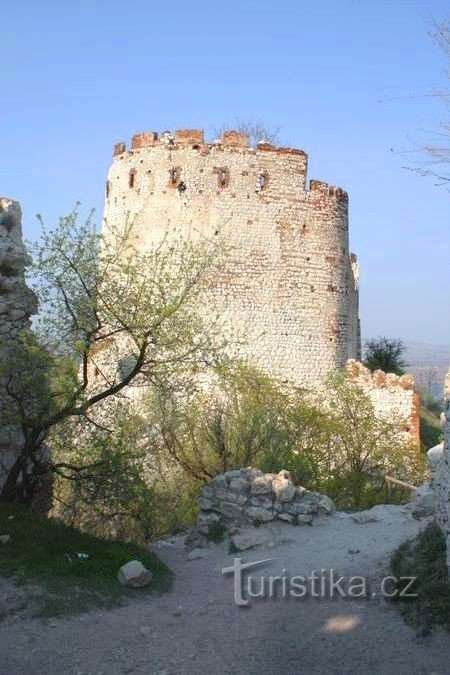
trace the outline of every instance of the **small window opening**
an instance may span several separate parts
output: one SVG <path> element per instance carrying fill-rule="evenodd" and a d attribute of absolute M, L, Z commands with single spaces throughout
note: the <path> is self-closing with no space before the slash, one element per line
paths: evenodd
<path fill-rule="evenodd" d="M 213 170 L 215 171 L 213 172 L 217 174 L 218 186 L 221 189 L 226 188 L 229 184 L 230 177 L 229 176 L 229 170 L 226 168 L 217 168 Z"/>
<path fill-rule="evenodd" d="M 181 169 L 178 167 L 173 167 L 169 170 L 169 174 L 170 178 L 169 181 L 170 186 L 174 187 L 178 187 L 181 181 Z"/>
<path fill-rule="evenodd" d="M 267 187 L 268 181 L 268 174 L 265 172 L 261 172 L 258 177 L 258 185 L 259 191 L 263 191 Z"/>
<path fill-rule="evenodd" d="M 110 194 L 110 182 L 108 179 L 106 182 L 106 198 L 109 198 Z"/>
<path fill-rule="evenodd" d="M 136 179 L 136 172 L 133 168 L 129 173 L 129 186 L 130 188 L 134 188 L 135 187 Z"/>

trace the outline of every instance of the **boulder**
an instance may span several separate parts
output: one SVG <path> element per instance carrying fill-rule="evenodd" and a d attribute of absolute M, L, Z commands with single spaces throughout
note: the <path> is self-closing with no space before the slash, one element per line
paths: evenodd
<path fill-rule="evenodd" d="M 280 471 L 278 475 L 274 478 L 272 484 L 272 488 L 276 498 L 281 502 L 289 502 L 293 500 L 296 493 L 296 489 L 290 480 L 290 476 L 289 472 L 285 471 Z"/>
<path fill-rule="evenodd" d="M 247 528 L 244 530 L 239 531 L 231 536 L 229 540 L 236 551 L 242 551 L 262 545 L 267 544 L 270 538 L 261 528 L 253 529 Z"/>
<path fill-rule="evenodd" d="M 325 495 L 321 495 L 318 505 L 319 512 L 328 515 L 332 514 L 337 510 L 333 502 L 329 497 Z"/>
<path fill-rule="evenodd" d="M 274 513 L 270 510 L 266 509 L 262 507 L 249 507 L 247 511 L 249 518 L 253 521 L 259 523 L 268 522 L 274 520 Z"/>
<path fill-rule="evenodd" d="M 240 519 L 242 515 L 242 507 L 235 503 L 231 502 L 221 502 L 220 507 L 220 511 L 226 518 L 235 519 Z"/>
<path fill-rule="evenodd" d="M 251 485 L 251 495 L 267 495 L 272 493 L 272 475 L 265 475 L 263 476 L 256 477 L 253 481 Z"/>
<path fill-rule="evenodd" d="M 144 587 L 151 583 L 152 577 L 152 572 L 145 567 L 139 560 L 132 560 L 121 567 L 118 573 L 118 580 L 122 585 L 137 588 Z"/>
<path fill-rule="evenodd" d="M 411 502 L 411 507 L 413 516 L 418 519 L 435 515 L 437 510 L 437 501 L 435 492 L 428 483 L 425 483 L 416 490 L 413 500 Z"/>

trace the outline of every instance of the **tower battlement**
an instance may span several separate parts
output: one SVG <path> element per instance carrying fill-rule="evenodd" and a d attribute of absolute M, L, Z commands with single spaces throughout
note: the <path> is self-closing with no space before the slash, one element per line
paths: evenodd
<path fill-rule="evenodd" d="M 223 318 L 223 329 L 228 340 L 247 343 L 241 353 L 272 374 L 309 388 L 330 371 L 359 356 L 357 260 L 350 257 L 348 226 L 348 193 L 343 189 L 318 180 L 307 181 L 308 157 L 303 150 L 276 146 L 265 141 L 251 147 L 248 135 L 232 130 L 224 131 L 220 139 L 206 143 L 203 129 L 180 129 L 173 133 L 149 131 L 134 135 L 128 148 L 124 142 L 115 145 L 113 161 L 106 184 L 105 223 L 118 226 L 130 217 L 135 225 L 137 245 L 144 247 L 181 232 L 209 238 L 221 233 L 234 250 L 228 274 L 214 284 L 214 293 Z"/>

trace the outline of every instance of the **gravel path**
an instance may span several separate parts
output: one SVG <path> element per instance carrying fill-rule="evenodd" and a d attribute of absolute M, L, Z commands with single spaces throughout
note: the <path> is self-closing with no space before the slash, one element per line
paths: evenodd
<path fill-rule="evenodd" d="M 108 611 L 94 611 L 84 615 L 47 620 L 8 618 L 0 624 L 0 675 L 117 675 L 121 674 L 152 675 L 209 675 L 225 673 L 248 674 L 313 674 L 450 675 L 450 636 L 440 630 L 427 638 L 419 637 L 403 621 L 396 608 L 377 595 L 368 599 L 285 598 L 255 599 L 246 608 L 234 605 L 232 575 L 222 575 L 222 568 L 233 564 L 234 555 L 229 555 L 224 545 L 215 545 L 201 558 L 189 561 L 180 536 L 155 544 L 155 550 L 176 573 L 174 591 Z M 263 575 L 299 575 L 333 569 L 342 576 L 363 575 L 371 580 L 371 592 L 377 590 L 390 552 L 407 537 L 416 533 L 420 525 L 401 507 L 381 507 L 382 521 L 357 524 L 345 516 L 328 517 L 312 527 L 295 527 L 283 524 L 264 526 L 268 545 L 239 554 L 245 562 L 275 558 L 251 572 L 256 580 Z"/>

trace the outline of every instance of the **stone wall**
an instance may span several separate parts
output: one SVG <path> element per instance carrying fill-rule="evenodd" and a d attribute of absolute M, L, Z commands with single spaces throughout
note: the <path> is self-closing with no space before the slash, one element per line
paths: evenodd
<path fill-rule="evenodd" d="M 232 259 L 225 273 L 213 283 L 213 295 L 220 314 L 223 334 L 235 344 L 242 343 L 240 352 L 272 375 L 308 388 L 314 387 L 332 370 L 343 366 L 348 358 L 357 358 L 361 349 L 358 313 L 358 270 L 356 257 L 349 252 L 348 195 L 342 189 L 312 179 L 307 187 L 307 155 L 301 150 L 275 147 L 267 143 L 259 143 L 256 148 L 249 147 L 248 136 L 232 131 L 224 132 L 222 140 L 207 144 L 202 130 L 181 130 L 174 134 L 164 133 L 160 139 L 154 131 L 134 136 L 129 150 L 123 142 L 116 145 L 106 185 L 104 229 L 122 227 L 127 220 L 134 222 L 138 246 L 145 248 L 166 237 L 184 235 L 213 238 L 220 234 L 233 248 Z"/>
<path fill-rule="evenodd" d="M 436 494 L 437 510 L 437 519 L 443 530 L 447 539 L 447 560 L 450 567 L 450 372 L 446 375 L 445 386 L 445 408 L 442 419 L 442 423 L 444 434 L 444 443 L 436 448 L 429 452 L 432 475 L 432 486 Z"/>
<path fill-rule="evenodd" d="M 30 328 L 30 318 L 37 310 L 37 304 L 35 296 L 28 288 L 25 281 L 25 269 L 29 261 L 22 238 L 21 217 L 21 211 L 19 203 L 6 198 L 0 198 L 0 350 L 5 350 L 17 336 L 19 331 Z M 10 425 L 0 428 L 0 486 L 3 484 L 7 470 L 12 465 L 22 441 L 19 430 Z M 0 379 L 0 405 L 4 405 L 7 394 L 5 389 L 6 383 Z"/>
<path fill-rule="evenodd" d="M 387 374 L 380 370 L 372 372 L 361 363 L 350 359 L 346 365 L 347 372 L 371 399 L 376 413 L 383 419 L 400 420 L 402 431 L 416 441 L 420 442 L 420 396 L 415 390 L 414 378 L 408 374 L 398 376 L 392 373 Z"/>
<path fill-rule="evenodd" d="M 256 526 L 276 520 L 282 521 L 293 525 L 312 525 L 317 516 L 334 514 L 335 507 L 331 499 L 326 496 L 293 485 L 289 472 L 284 470 L 276 474 L 266 474 L 256 468 L 243 468 L 229 471 L 214 478 L 204 487 L 199 502 L 199 512 L 196 529 L 188 536 L 187 545 L 204 545 L 209 539 L 213 540 L 219 533 L 226 532 L 231 536 L 231 541 L 238 549 L 242 548 L 238 543 L 242 538 L 242 528 L 249 526 Z"/>

